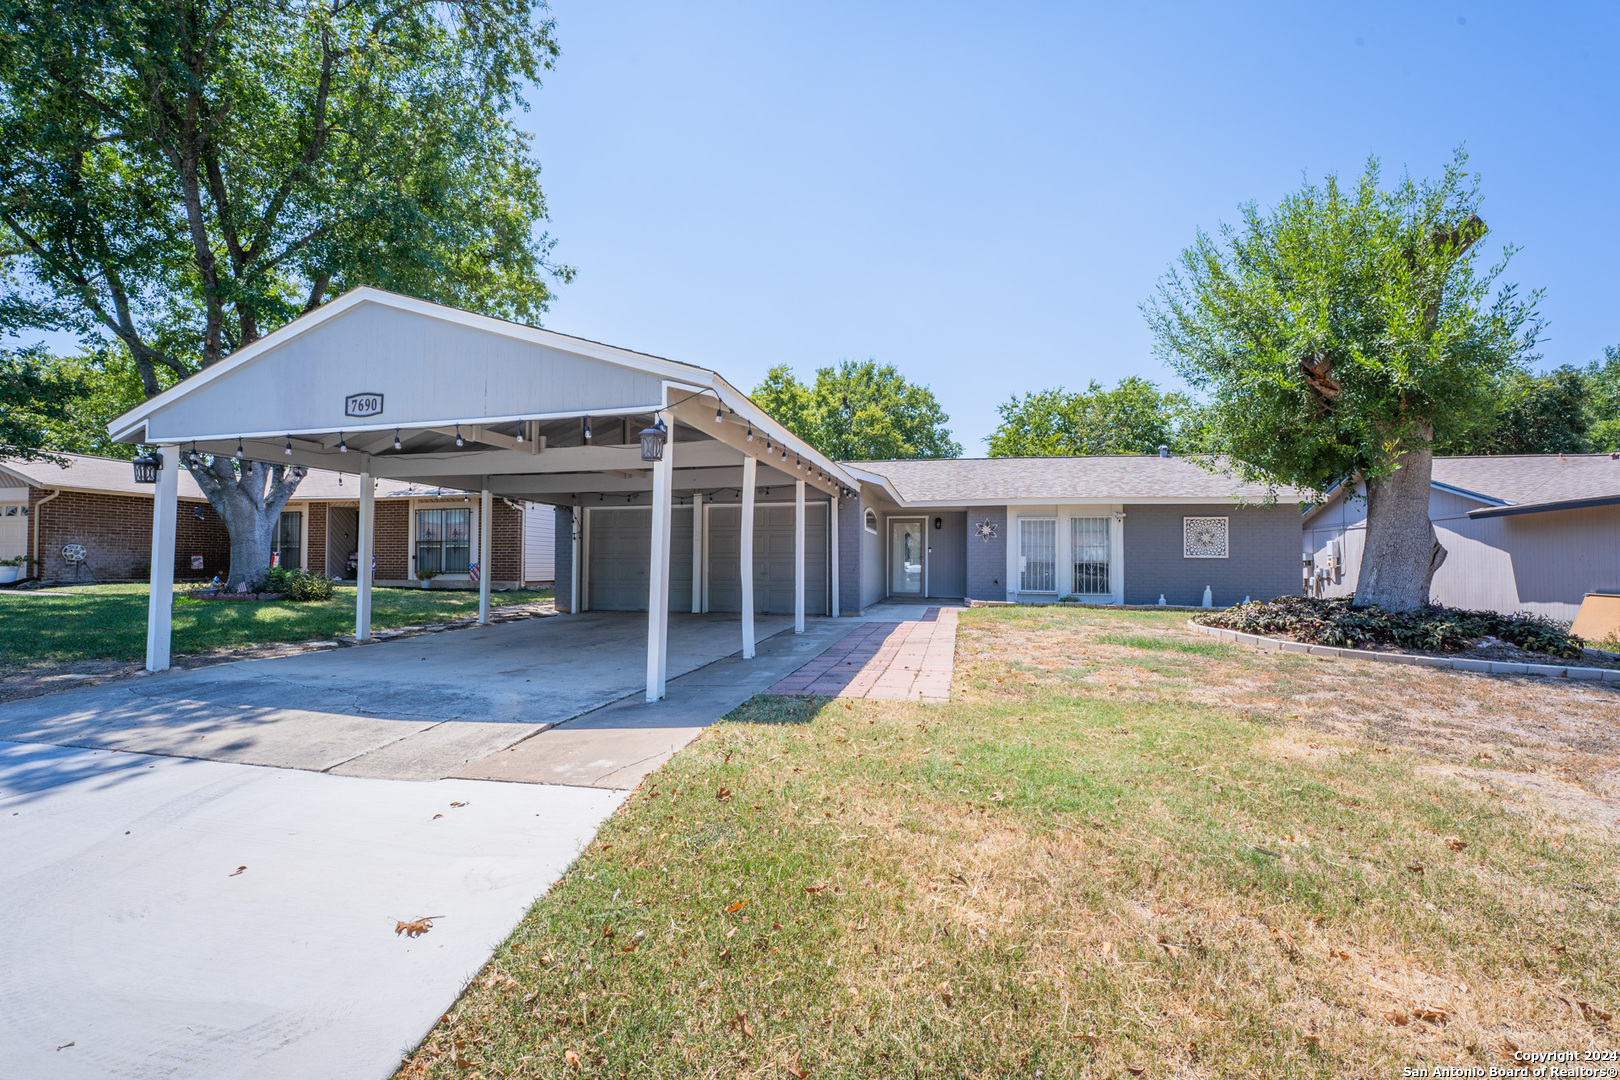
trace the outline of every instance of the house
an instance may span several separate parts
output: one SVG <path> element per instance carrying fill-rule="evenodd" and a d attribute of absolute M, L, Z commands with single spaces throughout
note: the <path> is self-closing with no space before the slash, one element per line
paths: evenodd
<path fill-rule="evenodd" d="M 1513 613 L 1528 612 L 1563 621 L 1573 620 L 1586 593 L 1620 590 L 1620 455 L 1529 455 L 1493 457 L 1435 457 L 1429 503 L 1430 518 L 1447 556 L 1432 581 L 1431 600 L 1446 606 Z M 1303 553 L 1307 592 L 1321 596 L 1351 596 L 1356 588 L 1366 529 L 1365 484 L 1358 482 L 1340 486 L 1304 516 Z"/>
<path fill-rule="evenodd" d="M 152 534 L 152 485 L 135 484 L 128 460 L 62 453 L 62 460 L 0 461 L 0 561 L 23 555 L 34 560 L 31 576 L 50 581 L 131 581 L 148 577 Z M 465 492 L 383 480 L 377 493 L 377 585 L 415 585 L 420 570 L 435 570 L 434 587 L 473 587 L 468 573 L 470 536 L 476 535 L 478 509 Z M 310 469 L 282 513 L 271 542 L 277 565 L 308 569 L 338 579 L 354 580 L 360 494 L 353 478 L 332 470 Z M 551 583 L 553 523 L 549 505 L 503 501 L 493 504 L 495 588 Z M 189 473 L 178 478 L 175 572 L 178 579 L 206 580 L 229 569 L 229 537 L 224 525 Z"/>
<path fill-rule="evenodd" d="M 155 447 L 166 461 L 178 461 L 182 447 L 345 472 L 358 495 L 356 549 L 362 565 L 375 545 L 380 580 L 409 569 L 381 559 L 386 534 L 412 519 L 386 513 L 399 484 L 468 492 L 469 505 L 542 503 L 554 506 L 556 603 L 561 611 L 646 611 L 648 701 L 666 694 L 671 611 L 735 620 L 745 660 L 755 656 L 755 613 L 790 613 L 797 633 L 808 616 L 849 614 L 886 598 L 964 597 L 1022 601 L 1073 596 L 1099 603 L 1197 603 L 1207 588 L 1221 604 L 1295 590 L 1300 492 L 1281 492 L 1282 505 L 1265 505 L 1265 492 L 1175 457 L 839 463 L 812 448 L 712 369 L 374 290 L 357 287 L 163 392 L 108 426 L 113 439 Z M 179 477 L 165 467 L 154 486 L 154 596 L 166 596 L 179 549 L 173 521 Z M 163 671 L 169 660 L 169 609 L 159 601 L 149 615 L 147 667 Z M 491 551 L 497 514 L 487 512 L 470 525 L 472 550 Z M 369 638 L 369 580 L 357 587 L 356 638 Z"/>

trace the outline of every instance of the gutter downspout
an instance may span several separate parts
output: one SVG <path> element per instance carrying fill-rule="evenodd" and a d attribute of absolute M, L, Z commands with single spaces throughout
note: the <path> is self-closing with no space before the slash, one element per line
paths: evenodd
<path fill-rule="evenodd" d="M 34 565 L 41 572 L 34 575 L 42 581 L 43 555 L 39 542 L 40 522 L 41 518 L 40 511 L 45 504 L 59 497 L 63 489 L 54 489 L 52 493 L 35 503 L 31 511 L 33 518 L 32 524 L 33 538 L 32 550 L 36 561 Z"/>

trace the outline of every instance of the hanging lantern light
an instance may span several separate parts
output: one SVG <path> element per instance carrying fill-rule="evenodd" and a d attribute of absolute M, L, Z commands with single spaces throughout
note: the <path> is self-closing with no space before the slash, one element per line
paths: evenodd
<path fill-rule="evenodd" d="M 459 429 L 459 424 L 456 425 L 455 444 L 458 447 L 464 447 L 464 441 Z"/>
<path fill-rule="evenodd" d="M 343 433 L 340 431 L 340 441 L 338 449 L 339 449 L 340 453 L 347 453 L 348 451 Z"/>
<path fill-rule="evenodd" d="M 583 437 L 584 441 L 588 443 L 592 440 L 592 431 L 590 423 L 590 419 L 587 415 L 584 420 Z"/>
<path fill-rule="evenodd" d="M 525 425 L 523 421 L 519 421 L 517 427 L 515 442 L 520 445 L 524 443 L 524 427 Z"/>
<path fill-rule="evenodd" d="M 158 475 L 163 466 L 162 454 L 157 451 L 150 451 L 132 460 L 134 482 L 142 484 L 156 484 L 158 480 Z"/>
<path fill-rule="evenodd" d="M 642 460 L 648 462 L 657 462 L 663 459 L 667 433 L 663 420 L 659 418 L 653 426 L 643 429 L 640 434 Z"/>
<path fill-rule="evenodd" d="M 287 436 L 284 453 L 287 457 L 292 455 L 292 448 L 289 436 Z"/>
<path fill-rule="evenodd" d="M 747 431 L 747 441 L 751 442 L 754 441 L 754 435 L 750 421 Z"/>
<path fill-rule="evenodd" d="M 723 422 L 722 407 L 717 406 L 715 418 L 715 423 L 719 424 Z"/>
<path fill-rule="evenodd" d="M 235 457 L 239 461 L 243 458 L 243 447 L 240 437 L 238 443 L 235 453 Z"/>
<path fill-rule="evenodd" d="M 402 449 L 402 445 L 399 433 L 399 429 L 396 429 L 393 445 L 394 450 L 398 451 Z"/>

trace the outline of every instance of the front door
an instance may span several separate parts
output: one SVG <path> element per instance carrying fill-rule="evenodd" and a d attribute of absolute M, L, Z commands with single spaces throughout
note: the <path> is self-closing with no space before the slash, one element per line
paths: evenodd
<path fill-rule="evenodd" d="M 891 535 L 889 547 L 890 573 L 890 596 L 921 596 L 924 588 L 924 521 L 920 519 L 894 519 L 890 518 Z"/>

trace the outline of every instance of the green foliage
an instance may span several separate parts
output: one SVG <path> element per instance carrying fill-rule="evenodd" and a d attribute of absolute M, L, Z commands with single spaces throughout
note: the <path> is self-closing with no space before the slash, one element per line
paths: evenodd
<path fill-rule="evenodd" d="M 795 434 L 834 460 L 847 461 L 958 457 L 963 452 L 944 425 L 949 420 L 929 388 L 908 383 L 892 365 L 881 365 L 870 359 L 864 362 L 843 361 L 837 368 L 818 368 L 813 386 L 804 385 L 785 364 L 773 367 L 751 395 L 754 401 Z"/>
<path fill-rule="evenodd" d="M 1407 176 L 1384 190 L 1376 158 L 1349 189 L 1331 175 L 1322 186 L 1308 183 L 1268 212 L 1248 203 L 1237 226 L 1222 226 L 1215 237 L 1201 231 L 1143 308 L 1164 357 L 1191 385 L 1209 396 L 1205 448 L 1226 455 L 1249 479 L 1322 491 L 1352 473 L 1378 480 L 1393 472 L 1402 453 L 1481 427 L 1499 405 L 1499 385 L 1529 357 L 1538 335 L 1537 293 L 1522 299 L 1514 285 L 1499 283 L 1512 247 L 1488 270 L 1476 267 L 1485 226 L 1475 213 L 1480 201 L 1478 180 L 1465 171 L 1466 157 L 1460 150 L 1436 183 L 1418 183 Z"/>
<path fill-rule="evenodd" d="M 330 579 L 303 569 L 293 569 L 278 566 L 269 568 L 264 579 L 256 591 L 282 594 L 286 599 L 297 602 L 322 601 L 331 599 L 334 594 L 334 585 Z"/>
<path fill-rule="evenodd" d="M 1457 433 L 1435 446 L 1438 453 L 1483 455 L 1587 453 L 1592 419 L 1588 400 L 1589 386 L 1583 370 L 1567 365 L 1540 375 L 1521 370 L 1512 372 L 1503 383 L 1501 409 L 1475 430 Z"/>
<path fill-rule="evenodd" d="M 75 401 L 86 389 L 72 373 L 59 370 L 54 359 L 39 346 L 16 350 L 0 349 L 0 458 L 18 458 L 26 460 L 41 456 L 50 447 L 52 429 L 71 422 Z"/>
<path fill-rule="evenodd" d="M 66 407 L 61 414 L 45 421 L 43 447 L 47 450 L 130 459 L 138 454 L 139 447 L 112 441 L 108 432 L 109 422 L 141 403 L 145 396 L 139 373 L 126 348 L 119 342 L 101 344 L 80 355 L 45 358 L 45 369 L 52 377 L 74 387 L 73 396 L 65 399 Z M 178 378 L 165 370 L 159 373 L 159 385 L 165 389 Z"/>
<path fill-rule="evenodd" d="M 1507 616 L 1487 611 L 1473 611 L 1432 606 L 1404 612 L 1388 612 L 1376 607 L 1352 607 L 1349 599 L 1319 599 L 1285 596 L 1269 602 L 1255 602 L 1195 617 L 1197 622 L 1253 634 L 1277 635 L 1312 644 L 1356 648 L 1377 644 L 1392 644 L 1411 649 L 1439 652 L 1461 651 L 1490 636 L 1531 651 L 1564 658 L 1579 657 L 1584 643 L 1561 624 L 1531 613 Z"/>
<path fill-rule="evenodd" d="M 1003 420 L 989 439 L 990 457 L 1156 453 L 1162 444 L 1179 453 L 1194 450 L 1199 424 L 1196 405 L 1187 396 L 1173 392 L 1163 394 L 1153 382 L 1131 375 L 1109 391 L 1093 380 L 1084 391 L 1071 393 L 1060 387 L 1013 398 L 997 407 Z"/>
<path fill-rule="evenodd" d="M 88 343 L 115 337 L 127 348 L 147 396 L 160 391 L 159 369 L 181 378 L 353 285 L 366 283 L 527 322 L 536 319 L 549 302 L 548 275 L 567 279 L 571 272 L 550 262 L 551 241 L 534 227 L 546 217 L 536 161 L 509 114 L 524 105 L 518 89 L 550 67 L 558 48 L 537 0 L 358 0 L 343 4 L 284 4 L 266 0 L 86 0 L 74 3 L 0 0 L 0 264 L 0 329 L 51 328 L 76 332 Z"/>
<path fill-rule="evenodd" d="M 1602 453 L 1620 450 L 1620 346 L 1606 347 L 1604 360 L 1592 362 L 1585 370 L 1586 390 L 1590 419 L 1588 434 L 1589 450 Z"/>

